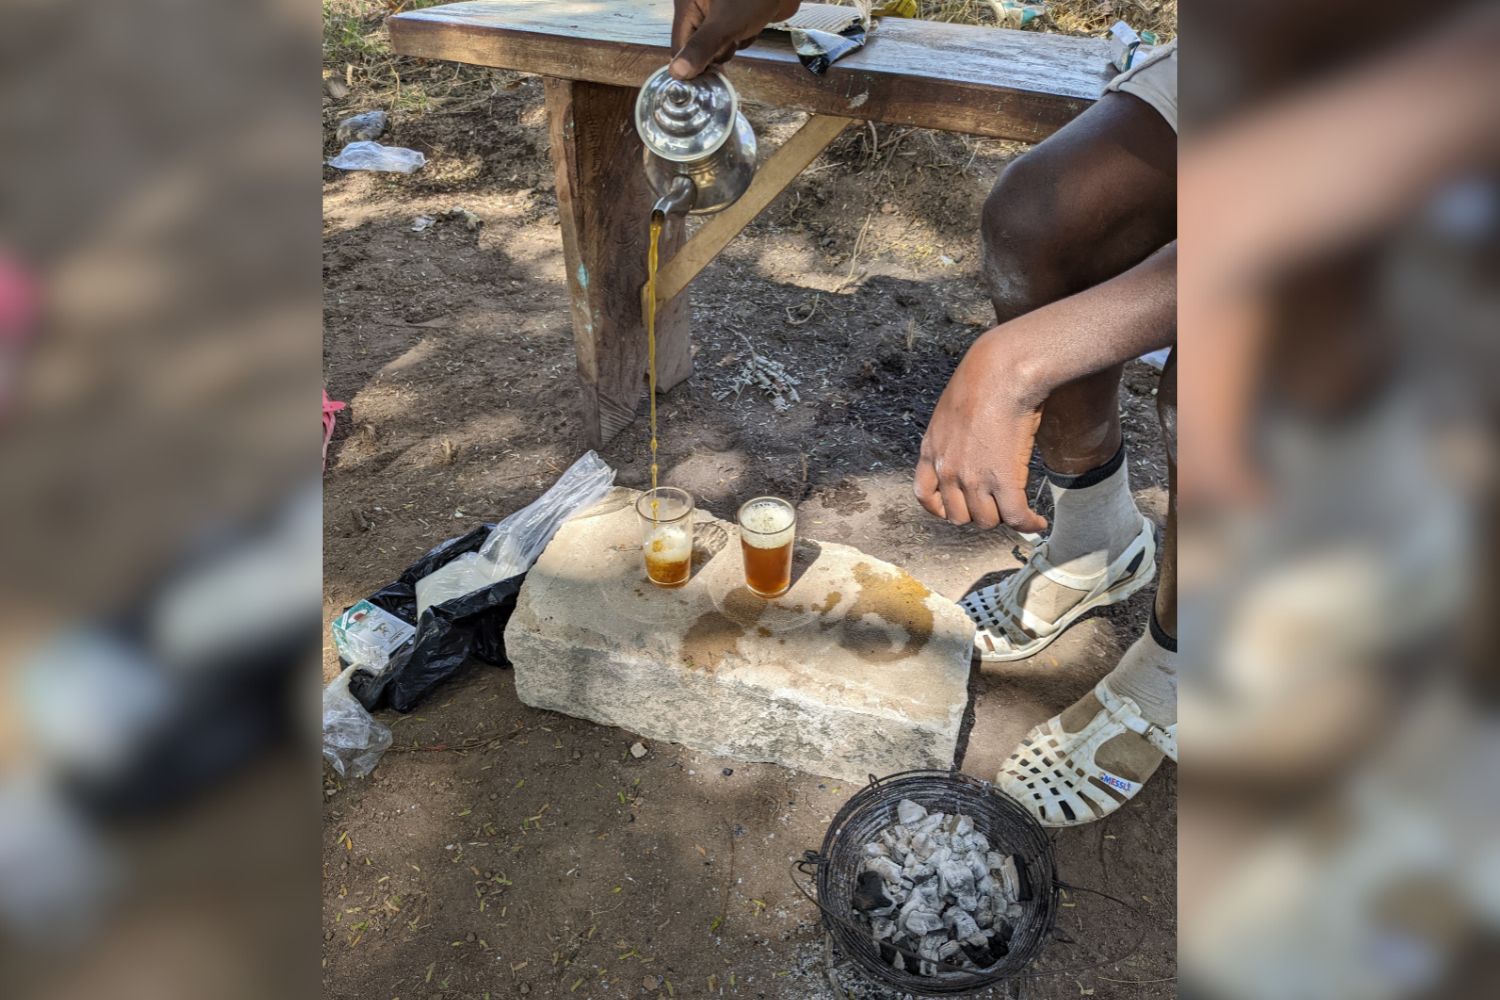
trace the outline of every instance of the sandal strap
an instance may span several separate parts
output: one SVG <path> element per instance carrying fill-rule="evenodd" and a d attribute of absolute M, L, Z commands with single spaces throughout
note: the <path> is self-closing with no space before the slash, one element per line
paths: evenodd
<path fill-rule="evenodd" d="M 1085 577 L 1070 573 L 1051 563 L 1047 557 L 1047 547 L 1045 543 L 1037 547 L 1032 558 L 1023 569 L 1030 568 L 1052 582 L 1070 589 L 1085 591 L 1090 598 L 1114 586 L 1125 573 L 1132 561 L 1154 543 L 1155 525 L 1142 515 L 1140 530 L 1132 540 L 1101 574 L 1096 574 Z"/>
<path fill-rule="evenodd" d="M 1060 717 L 1054 717 L 1031 731 L 1004 765 L 997 779 L 1003 791 L 1026 807 L 1046 826 L 1066 826 L 1091 821 L 1117 810 L 1120 801 L 1135 797 L 1142 784 L 1120 777 L 1099 766 L 1095 753 L 1102 744 L 1126 730 L 1108 711 L 1100 711 L 1080 732 L 1068 733 L 1061 728 Z M 1111 789 L 1114 795 L 1102 791 L 1094 782 Z"/>
<path fill-rule="evenodd" d="M 1146 739 L 1150 744 L 1175 762 L 1178 758 L 1176 723 L 1164 727 L 1146 720 L 1140 713 L 1138 705 L 1131 699 L 1117 695 L 1108 686 L 1105 679 L 1100 679 L 1094 690 L 1095 697 L 1115 721 Z"/>
<path fill-rule="evenodd" d="M 1042 619 L 1021 606 L 1017 595 L 1036 572 L 1055 583 L 1084 594 L 1076 606 L 1090 605 L 1121 584 L 1130 575 L 1154 572 L 1154 558 L 1147 567 L 1131 563 L 1143 563 L 1154 554 L 1155 530 L 1153 523 L 1143 516 L 1139 533 L 1101 574 L 1085 578 L 1066 572 L 1048 561 L 1046 540 L 1038 544 L 1025 564 L 998 584 L 978 589 L 965 597 L 961 603 L 976 625 L 975 643 L 982 653 L 1042 648 L 1071 622 L 1069 614 L 1056 621 Z"/>
<path fill-rule="evenodd" d="M 1137 535 L 1101 574 L 1085 577 L 1072 574 L 1052 564 L 1047 557 L 1047 546 L 1045 542 L 1038 546 L 1029 560 L 1016 572 L 996 586 L 994 598 L 999 610 L 1038 637 L 1046 637 L 1059 630 L 1059 623 L 1043 619 L 1029 612 L 1019 604 L 1018 597 L 1022 584 L 1033 574 L 1039 574 L 1051 582 L 1085 594 L 1079 603 L 1093 600 L 1120 583 L 1130 565 L 1154 544 L 1154 525 L 1142 515 L 1142 526 Z"/>

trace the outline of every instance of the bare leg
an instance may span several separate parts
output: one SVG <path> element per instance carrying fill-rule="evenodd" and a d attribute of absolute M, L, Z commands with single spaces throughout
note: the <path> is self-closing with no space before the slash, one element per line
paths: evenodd
<path fill-rule="evenodd" d="M 1093 108 L 1013 163 L 1004 172 L 986 202 L 982 222 L 986 282 L 998 319 L 1002 322 L 1105 281 L 1133 267 L 1175 237 L 1176 134 L 1156 110 L 1129 94 L 1107 94 Z M 1042 459 L 1051 473 L 1055 510 L 1045 558 L 1051 565 L 1080 579 L 1100 579 L 1115 566 L 1110 585 L 1128 586 L 1135 571 L 1152 572 L 1141 553 L 1121 571 L 1121 561 L 1141 533 L 1142 521 L 1128 487 L 1128 474 L 1118 465 L 1122 440 L 1119 406 L 1120 367 L 1113 367 L 1061 387 L 1046 401 L 1036 440 Z M 1010 594 L 1031 620 L 1058 624 L 1086 598 L 1089 590 L 1062 585 L 1037 573 L 1015 577 Z M 1037 631 L 1002 607 L 1006 598 L 998 588 L 973 595 L 966 607 L 985 631 L 979 639 L 981 654 L 1006 656 L 1019 634 L 1036 641 Z M 1010 638 L 1003 643 L 996 633 L 996 621 Z"/>
<path fill-rule="evenodd" d="M 1176 678 L 1176 656 L 1164 654 L 1162 642 L 1175 655 L 1177 632 L 1177 537 L 1176 458 L 1177 450 L 1176 351 L 1171 353 L 1158 385 L 1158 412 L 1168 459 L 1169 501 L 1167 522 L 1159 557 L 1159 576 L 1153 611 L 1154 621 L 1146 636 L 1141 637 L 1107 679 L 1112 692 L 1136 700 L 1147 720 L 1163 726 L 1175 722 Z M 1101 744 L 1094 757 L 1102 769 L 1131 781 L 1144 782 L 1159 767 L 1164 757 L 1156 748 L 1135 733 L 1123 733 Z M 1102 707 L 1091 691 L 1061 713 L 1060 723 L 1067 732 L 1083 730 Z M 1124 799 L 1107 785 L 1096 781 L 1094 797 L 1102 803 L 1102 795 Z"/>
<path fill-rule="evenodd" d="M 1176 134 L 1155 109 L 1129 94 L 1110 93 L 1077 119 L 1008 166 L 987 199 L 982 218 L 985 281 L 1000 323 L 1116 276 L 1176 237 Z M 1056 390 L 1045 406 L 1037 443 L 1047 467 L 1070 476 L 1096 468 L 1112 458 L 1121 443 L 1118 390 L 1121 369 L 1114 367 Z"/>
<path fill-rule="evenodd" d="M 1158 555 L 1159 574 L 1154 609 L 1157 623 L 1166 634 L 1176 639 L 1178 634 L 1177 619 L 1177 400 L 1176 384 L 1177 356 L 1174 348 L 1162 373 L 1158 388 L 1157 405 L 1168 462 L 1169 491 L 1167 521 Z"/>

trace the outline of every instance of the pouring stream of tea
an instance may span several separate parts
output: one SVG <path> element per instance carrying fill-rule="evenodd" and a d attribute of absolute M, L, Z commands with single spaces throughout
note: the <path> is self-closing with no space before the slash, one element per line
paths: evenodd
<path fill-rule="evenodd" d="M 650 227 L 646 291 L 645 314 L 648 343 L 650 448 L 651 453 L 650 472 L 652 495 L 651 509 L 653 522 L 658 520 L 659 499 L 656 491 L 658 484 L 658 448 L 656 394 L 657 381 L 655 323 L 657 311 L 656 280 L 658 265 L 659 239 L 664 223 L 664 214 L 653 210 L 650 220 Z"/>

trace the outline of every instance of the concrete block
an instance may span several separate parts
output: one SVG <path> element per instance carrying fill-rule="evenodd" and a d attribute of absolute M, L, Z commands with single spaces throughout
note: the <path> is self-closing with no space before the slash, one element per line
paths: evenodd
<path fill-rule="evenodd" d="M 661 590 L 645 580 L 632 490 L 618 489 L 595 509 L 564 524 L 528 576 L 505 636 L 520 699 L 526 703 L 739 760 L 769 762 L 850 781 L 915 768 L 950 767 L 966 702 L 973 627 L 961 609 L 900 569 L 848 546 L 799 539 L 793 587 L 777 600 L 764 601 L 746 589 L 736 526 L 700 510 L 696 515 L 693 577 L 680 590 Z"/>

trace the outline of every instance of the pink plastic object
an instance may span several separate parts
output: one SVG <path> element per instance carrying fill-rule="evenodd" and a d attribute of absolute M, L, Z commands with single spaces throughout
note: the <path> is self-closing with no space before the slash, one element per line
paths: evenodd
<path fill-rule="evenodd" d="M 348 403 L 330 400 L 325 389 L 322 394 L 322 417 L 323 439 L 322 453 L 323 459 L 323 467 L 326 471 L 326 456 L 329 443 L 334 432 L 336 419 L 335 414 L 346 408 Z"/>
<path fill-rule="evenodd" d="M 18 262 L 0 250 L 0 344 L 18 343 L 31 333 L 37 307 L 37 291 L 31 278 Z"/>

